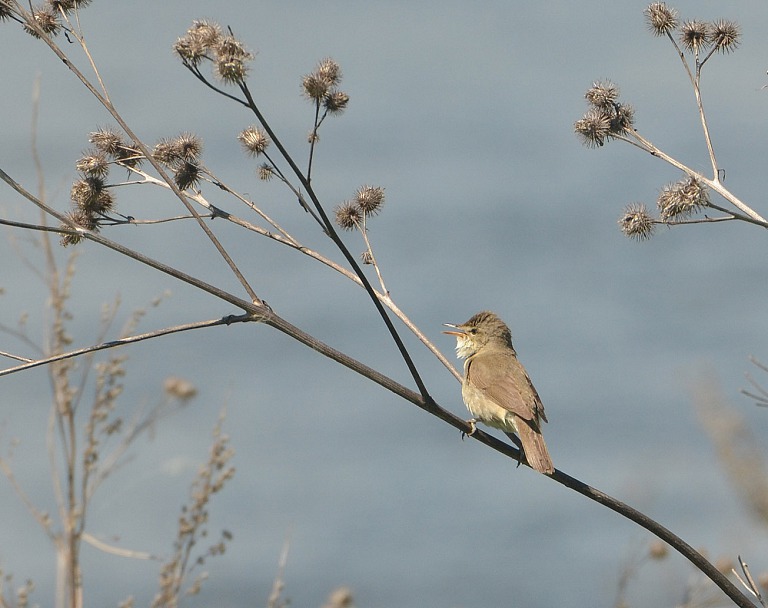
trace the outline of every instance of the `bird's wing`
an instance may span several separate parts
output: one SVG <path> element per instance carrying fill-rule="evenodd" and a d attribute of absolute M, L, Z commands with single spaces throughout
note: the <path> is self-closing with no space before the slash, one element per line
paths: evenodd
<path fill-rule="evenodd" d="M 537 426 L 540 418 L 547 421 L 543 406 L 536 390 L 532 384 L 525 369 L 515 356 L 504 353 L 492 353 L 479 353 L 469 361 L 466 370 L 467 378 L 476 388 L 484 392 L 487 397 L 505 409 L 515 414 L 521 418 Z M 503 375 L 490 371 L 499 369 L 507 370 Z"/>

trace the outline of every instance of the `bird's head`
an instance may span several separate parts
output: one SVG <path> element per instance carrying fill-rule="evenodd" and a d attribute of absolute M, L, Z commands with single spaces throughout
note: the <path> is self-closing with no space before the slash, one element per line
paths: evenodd
<path fill-rule="evenodd" d="M 443 333 L 455 336 L 457 341 L 456 350 L 458 357 L 465 359 L 475 354 L 487 345 L 497 345 L 512 348 L 511 333 L 508 327 L 494 312 L 484 311 L 474 315 L 466 322 L 460 325 L 452 324 L 443 324 L 453 329 L 444 331 Z"/>

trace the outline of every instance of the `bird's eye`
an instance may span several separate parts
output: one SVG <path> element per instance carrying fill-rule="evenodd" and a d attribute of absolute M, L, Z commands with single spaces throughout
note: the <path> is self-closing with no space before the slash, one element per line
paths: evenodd
<path fill-rule="evenodd" d="M 477 328 L 471 328 L 469 331 L 469 333 L 474 334 L 477 332 Z"/>

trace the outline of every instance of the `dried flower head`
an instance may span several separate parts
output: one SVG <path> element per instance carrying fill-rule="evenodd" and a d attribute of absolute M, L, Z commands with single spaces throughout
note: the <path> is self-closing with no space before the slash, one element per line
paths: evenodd
<path fill-rule="evenodd" d="M 202 152 L 203 146 L 202 140 L 195 134 L 188 132 L 184 132 L 171 141 L 172 145 L 178 157 L 183 160 L 190 161 L 194 161 L 198 160 Z"/>
<path fill-rule="evenodd" d="M 585 99 L 593 106 L 597 108 L 612 108 L 617 102 L 619 95 L 619 87 L 607 79 L 606 81 L 597 81 L 589 88 L 585 94 Z"/>
<path fill-rule="evenodd" d="M 603 109 L 592 108 L 587 111 L 583 117 L 574 123 L 574 131 L 581 137 L 583 145 L 590 147 L 596 147 L 603 146 L 611 131 L 611 115 Z"/>
<path fill-rule="evenodd" d="M 271 142 L 267 133 L 258 127 L 252 125 L 245 129 L 238 135 L 238 139 L 249 154 L 255 157 L 263 154 Z"/>
<path fill-rule="evenodd" d="M 102 128 L 89 134 L 89 142 L 93 144 L 96 148 L 112 157 L 116 157 L 119 153 L 121 148 L 125 147 L 122 136 L 118 133 L 108 128 Z"/>
<path fill-rule="evenodd" d="M 262 163 L 258 168 L 258 176 L 260 180 L 264 181 L 268 181 L 272 179 L 275 175 L 274 171 L 271 166 L 266 163 Z"/>
<path fill-rule="evenodd" d="M 634 203 L 627 206 L 623 214 L 618 221 L 621 231 L 628 237 L 640 240 L 644 240 L 648 239 L 652 236 L 654 228 L 654 218 L 649 214 L 645 205 Z"/>
<path fill-rule="evenodd" d="M 327 81 L 331 86 L 335 86 L 340 83 L 342 76 L 340 65 L 331 58 L 326 58 L 320 61 L 316 69 L 316 74 Z"/>
<path fill-rule="evenodd" d="M 184 61 L 191 65 L 196 66 L 205 58 L 210 58 L 209 54 L 218 44 L 222 37 L 221 28 L 217 23 L 200 20 L 196 20 L 188 30 L 186 34 L 175 42 L 173 48 L 174 52 Z"/>
<path fill-rule="evenodd" d="M 313 73 L 303 77 L 302 84 L 304 94 L 310 99 L 318 101 L 322 100 L 326 95 L 330 89 L 331 86 L 329 82 L 315 73 Z"/>
<path fill-rule="evenodd" d="M 92 211 L 98 199 L 99 195 L 104 189 L 104 180 L 99 177 L 86 177 L 73 183 L 70 194 L 71 201 L 81 209 L 88 211 Z"/>
<path fill-rule="evenodd" d="M 330 91 L 323 99 L 323 104 L 326 111 L 331 114 L 337 114 L 342 112 L 347 106 L 350 98 L 347 94 L 341 91 Z"/>
<path fill-rule="evenodd" d="M 76 161 L 76 169 L 80 172 L 88 176 L 99 177 L 103 178 L 108 174 L 109 168 L 109 162 L 105 154 L 100 151 L 89 150 L 83 154 L 81 158 Z"/>
<path fill-rule="evenodd" d="M 56 10 L 49 6 L 34 7 L 32 13 L 32 17 L 39 28 L 46 34 L 56 36 L 61 28 L 61 24 L 59 21 L 59 14 Z M 35 37 L 39 37 L 37 30 L 30 26 L 26 25 L 24 27 L 25 31 Z"/>
<path fill-rule="evenodd" d="M 727 53 L 735 50 L 739 46 L 741 32 L 738 24 L 732 21 L 722 20 L 718 20 L 711 25 L 711 37 L 713 45 L 718 52 Z"/>
<path fill-rule="evenodd" d="M 337 206 L 334 210 L 336 224 L 341 228 L 345 230 L 352 230 L 359 227 L 363 219 L 363 215 L 356 203 L 348 201 Z"/>
<path fill-rule="evenodd" d="M 182 161 L 178 166 L 174 172 L 174 181 L 180 190 L 185 190 L 196 185 L 202 177 L 200 167 L 195 163 L 188 161 Z"/>
<path fill-rule="evenodd" d="M 689 217 L 703 207 L 708 205 L 709 201 L 707 189 L 703 183 L 694 177 L 689 177 L 678 182 L 665 186 L 659 195 L 657 202 L 661 221 L 672 221 Z"/>
<path fill-rule="evenodd" d="M 377 214 L 381 209 L 384 202 L 384 188 L 365 185 L 356 190 L 355 202 L 360 210 L 365 214 L 369 216 Z"/>
<path fill-rule="evenodd" d="M 0 0 L 0 21 L 3 21 L 9 19 L 13 16 L 13 12 L 12 7 L 10 0 Z"/>
<path fill-rule="evenodd" d="M 218 23 L 205 20 L 194 20 L 186 35 L 195 39 L 199 44 L 205 48 L 212 48 L 218 43 L 221 38 L 222 34 L 221 28 Z"/>
<path fill-rule="evenodd" d="M 680 29 L 680 41 L 684 48 L 692 52 L 698 52 L 707 47 L 711 42 L 711 26 L 706 22 L 695 20 L 691 20 L 683 23 Z"/>
<path fill-rule="evenodd" d="M 612 136 L 623 135 L 633 129 L 634 119 L 634 109 L 631 105 L 625 104 L 616 104 L 614 113 L 611 117 L 610 135 Z"/>
<path fill-rule="evenodd" d="M 657 36 L 669 34 L 678 27 L 677 10 L 667 7 L 664 2 L 654 2 L 648 6 L 645 10 L 646 19 L 650 30 Z"/>
<path fill-rule="evenodd" d="M 90 214 L 80 209 L 76 209 L 64 215 L 70 222 L 62 222 L 61 228 L 72 230 L 72 223 L 77 227 L 92 231 L 97 231 L 98 227 L 95 218 Z M 63 246 L 75 245 L 82 241 L 83 237 L 80 233 L 74 233 L 70 234 L 63 234 L 60 241 Z"/>
<path fill-rule="evenodd" d="M 244 81 L 248 72 L 248 67 L 247 62 L 253 58 L 252 54 L 246 50 L 243 44 L 233 36 L 229 35 L 219 39 L 215 47 L 215 73 L 222 81 L 232 84 L 236 84 Z"/>

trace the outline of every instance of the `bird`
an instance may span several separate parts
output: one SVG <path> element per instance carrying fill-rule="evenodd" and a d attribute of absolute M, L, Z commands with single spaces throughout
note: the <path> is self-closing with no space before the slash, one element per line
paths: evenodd
<path fill-rule="evenodd" d="M 457 337 L 456 352 L 458 357 L 464 360 L 464 374 L 462 384 L 462 394 L 463 400 L 473 418 L 467 422 L 473 427 L 470 435 L 475 432 L 475 424 L 479 421 L 489 426 L 503 430 L 521 449 L 528 464 L 539 473 L 553 474 L 554 467 L 541 431 L 541 422 L 548 422 L 542 402 L 525 369 L 518 359 L 512 341 L 510 328 L 494 313 L 489 311 L 481 311 L 462 324 L 443 324 L 453 329 L 442 332 Z"/>

